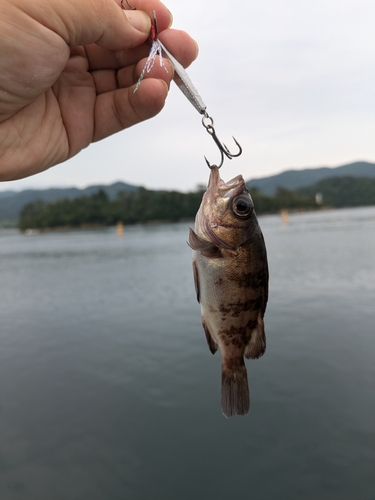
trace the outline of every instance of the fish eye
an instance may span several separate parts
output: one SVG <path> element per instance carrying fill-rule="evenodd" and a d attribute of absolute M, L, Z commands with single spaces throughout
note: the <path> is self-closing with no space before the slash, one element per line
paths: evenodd
<path fill-rule="evenodd" d="M 243 194 L 238 196 L 233 199 L 232 204 L 232 211 L 235 217 L 241 219 L 245 219 L 249 218 L 253 211 L 254 206 L 251 197 Z"/>

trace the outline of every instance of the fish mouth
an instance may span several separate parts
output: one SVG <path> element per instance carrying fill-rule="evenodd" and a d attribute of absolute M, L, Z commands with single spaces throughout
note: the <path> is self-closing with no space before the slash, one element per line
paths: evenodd
<path fill-rule="evenodd" d="M 219 184 L 219 183 L 223 182 L 220 176 L 219 169 L 217 166 L 214 165 L 210 167 L 211 171 L 209 179 L 208 188 L 209 189 L 216 189 Z"/>
<path fill-rule="evenodd" d="M 231 198 L 248 191 L 242 175 L 238 175 L 226 183 L 220 178 L 219 169 L 216 165 L 212 167 L 207 190 L 205 194 L 206 207 L 209 208 L 202 222 L 202 228 L 205 236 L 217 246 L 222 249 L 232 249 L 236 247 L 224 241 L 218 234 L 218 228 L 223 226 L 222 220 L 230 205 L 229 201 Z"/>
<path fill-rule="evenodd" d="M 208 189 L 211 192 L 218 193 L 220 197 L 225 198 L 229 198 L 238 195 L 247 190 L 244 179 L 241 174 L 226 182 L 223 181 L 220 176 L 219 169 L 217 166 L 212 166 L 209 180 Z"/>

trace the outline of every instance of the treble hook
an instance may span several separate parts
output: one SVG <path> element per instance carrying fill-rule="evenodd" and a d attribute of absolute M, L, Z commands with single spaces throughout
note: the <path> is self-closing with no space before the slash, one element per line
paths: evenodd
<path fill-rule="evenodd" d="M 211 135 L 219 150 L 221 154 L 221 161 L 217 168 L 219 168 L 223 165 L 224 159 L 224 155 L 229 159 L 240 156 L 242 153 L 242 148 L 238 141 L 233 137 L 234 142 L 235 142 L 239 149 L 238 153 L 236 154 L 231 153 L 225 144 L 220 142 L 216 134 L 214 126 L 214 122 L 211 116 L 209 116 L 207 112 L 205 112 L 202 121 L 203 126 L 206 128 L 207 132 Z M 206 162 L 209 168 L 214 167 L 209 162 L 205 156 Z M 206 124 L 205 120 L 209 120 L 211 122 Z"/>

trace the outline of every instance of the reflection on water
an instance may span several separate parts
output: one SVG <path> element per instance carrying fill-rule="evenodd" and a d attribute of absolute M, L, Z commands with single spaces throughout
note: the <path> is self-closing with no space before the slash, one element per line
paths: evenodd
<path fill-rule="evenodd" d="M 118 238 L 115 228 L 97 231 L 21 235 L 13 231 L 0 231 L 0 371 L 1 398 L 0 498 L 6 500 L 114 500 L 118 499 L 149 500 L 253 498 L 257 500 L 282 499 L 374 499 L 375 486 L 374 310 L 375 298 L 375 207 L 292 215 L 284 225 L 279 215 L 260 218 L 270 257 L 270 300 L 266 315 L 267 351 L 263 359 L 247 363 L 252 404 L 249 417 L 223 418 L 220 409 L 220 355 L 210 355 L 201 326 L 199 308 L 195 299 L 186 224 L 126 227 L 124 236 Z"/>

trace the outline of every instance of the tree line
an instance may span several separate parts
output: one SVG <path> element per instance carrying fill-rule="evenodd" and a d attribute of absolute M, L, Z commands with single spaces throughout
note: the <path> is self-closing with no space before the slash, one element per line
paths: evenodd
<path fill-rule="evenodd" d="M 303 196 L 311 197 L 314 193 L 318 192 L 322 193 L 325 203 L 336 208 L 363 206 L 368 206 L 375 205 L 375 179 L 371 178 L 355 178 L 348 176 L 324 179 L 313 186 L 299 189 L 298 192 Z"/>
<path fill-rule="evenodd" d="M 155 191 L 142 188 L 132 192 L 120 192 L 115 199 L 110 199 L 102 189 L 90 196 L 84 196 L 74 199 L 63 199 L 49 203 L 40 200 L 25 205 L 21 212 L 18 225 L 21 230 L 32 229 L 50 229 L 64 227 L 107 226 L 115 225 L 119 221 L 125 224 L 146 223 L 152 221 L 164 221 L 175 222 L 187 219 L 193 219 L 200 205 L 204 189 L 199 189 L 194 192 L 185 193 L 174 191 Z M 313 209 L 317 207 L 315 196 L 317 192 L 321 192 L 323 197 L 323 205 L 337 207 L 344 206 L 375 205 L 375 179 L 336 178 L 325 180 L 308 188 L 291 191 L 280 187 L 273 196 L 269 196 L 253 188 L 249 188 L 258 214 L 274 213 L 283 209 L 296 210 Z"/>
<path fill-rule="evenodd" d="M 154 191 L 143 188 L 133 192 L 120 192 L 114 200 L 110 199 L 103 189 L 90 196 L 84 196 L 73 199 L 63 199 L 49 203 L 39 200 L 25 205 L 20 214 L 18 226 L 21 230 L 32 228 L 45 229 L 63 227 L 104 226 L 114 225 L 120 221 L 125 224 L 144 223 L 157 220 L 174 222 L 186 218 L 193 218 L 201 201 L 203 192 L 182 193 L 175 191 Z"/>

